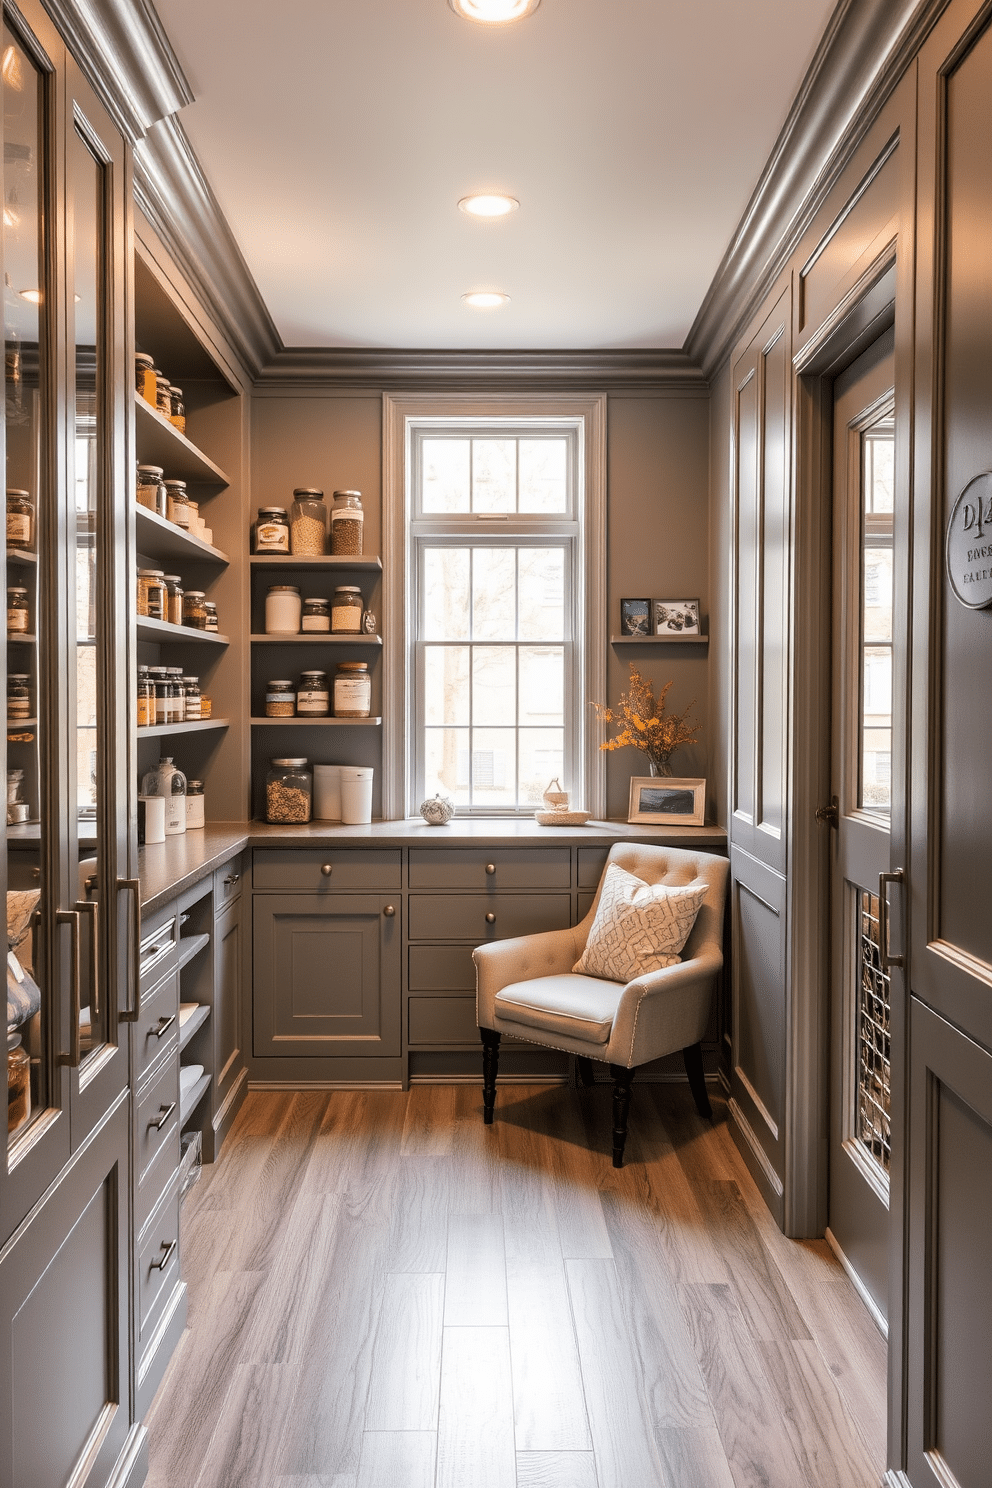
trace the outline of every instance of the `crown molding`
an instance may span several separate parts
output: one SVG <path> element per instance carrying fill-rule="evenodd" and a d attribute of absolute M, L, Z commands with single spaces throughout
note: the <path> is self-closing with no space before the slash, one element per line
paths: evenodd
<path fill-rule="evenodd" d="M 154 123 L 193 102 L 193 94 L 151 0 L 44 0 L 45 7 L 63 36 L 75 60 L 129 142 L 135 144 Z"/>
<path fill-rule="evenodd" d="M 410 350 L 351 348 L 283 348 L 260 370 L 255 389 L 302 389 L 308 387 L 357 387 L 393 390 L 429 383 L 434 391 L 447 385 L 459 389 L 555 388 L 573 390 L 664 390 L 704 394 L 709 387 L 701 371 L 684 351 L 673 349 L 589 350 Z"/>
<path fill-rule="evenodd" d="M 687 336 L 684 349 L 710 379 L 730 352 L 745 325 L 785 264 L 822 202 L 949 0 L 841 0 L 821 41 L 774 148 Z"/>

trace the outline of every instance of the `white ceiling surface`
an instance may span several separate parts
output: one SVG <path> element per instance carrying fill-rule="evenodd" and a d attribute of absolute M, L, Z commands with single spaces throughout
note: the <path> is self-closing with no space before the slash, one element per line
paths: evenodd
<path fill-rule="evenodd" d="M 829 0 L 546 0 L 530 18 L 504 27 L 479 26 L 458 18 L 441 0 L 214 0 L 158 0 L 159 11 L 197 99 L 180 117 L 286 345 L 451 349 L 680 347 L 775 141 L 835 4 Z M 496 222 L 475 221 L 456 209 L 459 197 L 499 189 L 520 198 L 520 210 Z M 512 300 L 498 311 L 472 311 L 460 301 L 464 291 L 501 288 Z"/>

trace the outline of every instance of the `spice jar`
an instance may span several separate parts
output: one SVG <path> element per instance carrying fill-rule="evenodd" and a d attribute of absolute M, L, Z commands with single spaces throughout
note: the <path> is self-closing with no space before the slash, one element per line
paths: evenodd
<path fill-rule="evenodd" d="M 27 596 L 28 592 L 26 587 L 14 586 L 9 586 L 7 592 L 7 632 L 8 636 L 28 634 L 30 629 L 30 615 Z"/>
<path fill-rule="evenodd" d="M 360 634 L 362 629 L 363 602 L 360 589 L 356 586 L 338 586 L 335 588 L 331 616 L 331 628 L 333 633 Z"/>
<path fill-rule="evenodd" d="M 193 590 L 185 591 L 183 602 L 183 625 L 205 632 L 207 618 L 205 606 L 205 591 Z"/>
<path fill-rule="evenodd" d="M 157 405 L 154 359 L 150 354 L 135 352 L 135 381 L 136 393 L 143 398 L 153 406 Z"/>
<path fill-rule="evenodd" d="M 181 667 L 168 667 L 167 671 L 169 683 L 170 716 L 172 724 L 184 722 L 186 718 L 185 705 L 185 692 L 182 669 Z"/>
<path fill-rule="evenodd" d="M 302 824 L 310 821 L 312 805 L 312 774 L 304 757 L 272 759 L 266 779 L 266 821 L 276 823 Z"/>
<path fill-rule="evenodd" d="M 8 1137 L 28 1123 L 31 1111 L 30 1076 L 30 1058 L 26 1050 L 22 1047 L 20 1034 L 8 1031 Z"/>
<path fill-rule="evenodd" d="M 31 709 L 29 683 L 30 679 L 28 674 L 17 674 L 9 673 L 7 680 L 7 716 L 9 721 L 23 721 L 31 718 Z"/>
<path fill-rule="evenodd" d="M 277 679 L 268 681 L 266 685 L 265 704 L 265 717 L 292 717 L 295 711 L 296 694 L 290 679 Z"/>
<path fill-rule="evenodd" d="M 301 599 L 298 587 L 290 585 L 272 585 L 268 590 L 265 602 L 265 634 L 296 634 L 300 633 L 301 617 Z"/>
<path fill-rule="evenodd" d="M 155 695 L 154 684 L 149 674 L 149 668 L 145 665 L 139 665 L 137 669 L 137 697 L 136 718 L 137 728 L 146 727 L 152 725 L 156 722 L 155 713 Z"/>
<path fill-rule="evenodd" d="M 333 496 L 333 508 L 331 514 L 331 554 L 341 556 L 360 556 L 363 550 L 363 532 L 364 516 L 360 491 L 334 491 Z"/>
<path fill-rule="evenodd" d="M 219 633 L 219 623 L 216 603 L 208 600 L 204 602 L 204 608 L 206 616 L 206 624 L 205 628 L 208 632 Z"/>
<path fill-rule="evenodd" d="M 329 632 L 331 628 L 331 609 L 329 601 L 321 597 L 303 599 L 301 628 L 304 633 L 311 632 Z"/>
<path fill-rule="evenodd" d="M 201 705 L 199 682 L 199 678 L 195 676 L 182 676 L 182 682 L 184 693 L 184 721 L 198 721 L 201 717 Z"/>
<path fill-rule="evenodd" d="M 167 495 L 167 519 L 184 530 L 189 530 L 191 521 L 191 514 L 186 489 L 186 481 L 177 479 L 169 479 L 164 482 Z"/>
<path fill-rule="evenodd" d="M 152 691 L 152 696 L 150 707 L 149 724 L 159 726 L 166 724 L 168 720 L 166 677 L 166 669 L 161 666 L 149 665 L 147 669 L 149 681 Z"/>
<path fill-rule="evenodd" d="M 321 717 L 328 716 L 330 712 L 330 694 L 326 671 L 312 670 L 301 673 L 296 696 L 296 712 L 299 717 Z"/>
<path fill-rule="evenodd" d="M 186 830 L 205 827 L 205 801 L 202 781 L 188 780 L 186 791 Z"/>
<path fill-rule="evenodd" d="M 205 720 L 210 718 L 212 714 L 212 700 L 201 688 L 200 695 L 200 718 Z"/>
<path fill-rule="evenodd" d="M 155 465 L 139 464 L 137 470 L 136 500 L 139 504 L 163 517 L 167 516 L 167 498 L 166 489 L 163 483 L 163 468 Z"/>
<path fill-rule="evenodd" d="M 31 550 L 33 546 L 35 507 L 28 491 L 15 488 L 6 488 L 6 540 L 8 548 Z"/>
<path fill-rule="evenodd" d="M 371 681 L 367 662 L 343 662 L 338 664 L 334 680 L 334 717 L 357 718 L 369 717 L 371 713 Z"/>
<path fill-rule="evenodd" d="M 182 389 L 172 384 L 170 390 L 170 408 L 169 417 L 170 421 L 180 432 L 185 433 L 186 425 L 185 407 Z"/>
<path fill-rule="evenodd" d="M 159 412 L 168 420 L 171 415 L 171 385 L 160 373 L 156 373 L 157 382 L 156 391 L 156 406 Z"/>
<path fill-rule="evenodd" d="M 281 553 L 288 554 L 290 550 L 290 528 L 288 515 L 286 509 L 281 507 L 260 507 L 253 529 L 253 537 L 254 553 Z"/>
<path fill-rule="evenodd" d="M 183 625 L 183 605 L 184 593 L 180 576 L 165 574 L 164 579 L 166 590 L 166 617 L 170 624 Z"/>
<path fill-rule="evenodd" d="M 325 554 L 327 545 L 327 510 L 322 491 L 316 488 L 296 488 L 290 513 L 291 521 L 291 551 L 294 555 L 309 556 L 320 556 Z"/>
<path fill-rule="evenodd" d="M 163 571 L 151 569 L 140 569 L 138 574 L 137 615 L 160 621 L 165 619 L 166 611 L 166 590 Z"/>

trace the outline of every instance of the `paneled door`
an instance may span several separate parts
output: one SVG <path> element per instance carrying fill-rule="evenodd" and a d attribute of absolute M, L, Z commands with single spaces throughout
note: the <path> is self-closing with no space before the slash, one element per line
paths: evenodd
<path fill-rule="evenodd" d="M 890 869 L 893 749 L 904 745 L 892 727 L 894 668 L 905 666 L 905 647 L 894 634 L 895 522 L 906 517 L 896 511 L 893 333 L 889 330 L 837 378 L 834 389 L 831 807 L 831 1072 L 829 1231 L 879 1321 L 887 1318 L 891 1126 L 890 975 L 886 964 L 887 874 Z"/>

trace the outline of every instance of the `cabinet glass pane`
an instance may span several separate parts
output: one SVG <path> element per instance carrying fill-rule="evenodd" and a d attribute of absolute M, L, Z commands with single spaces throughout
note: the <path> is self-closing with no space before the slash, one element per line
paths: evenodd
<path fill-rule="evenodd" d="M 891 809 L 891 778 L 893 593 L 892 585 L 894 500 L 894 430 L 891 414 L 884 415 L 862 435 L 861 656 L 861 744 L 859 805 L 863 810 L 887 817 Z"/>
<path fill-rule="evenodd" d="M 39 576 L 50 577 L 49 559 L 56 539 L 42 495 L 42 453 L 50 436 L 43 391 L 47 383 L 48 343 L 43 202 L 46 193 L 42 78 L 11 31 L 5 27 L 0 65 L 4 120 L 3 208 L 2 243 L 4 286 L 6 482 L 7 672 L 7 932 L 16 950 L 8 985 L 8 1141 L 14 1140 L 54 1101 L 52 1013 L 44 951 L 44 917 L 51 914 L 54 888 L 44 835 L 43 788 L 51 742 L 40 732 L 49 710 L 38 654 L 47 641 L 46 609 L 39 601 Z"/>

